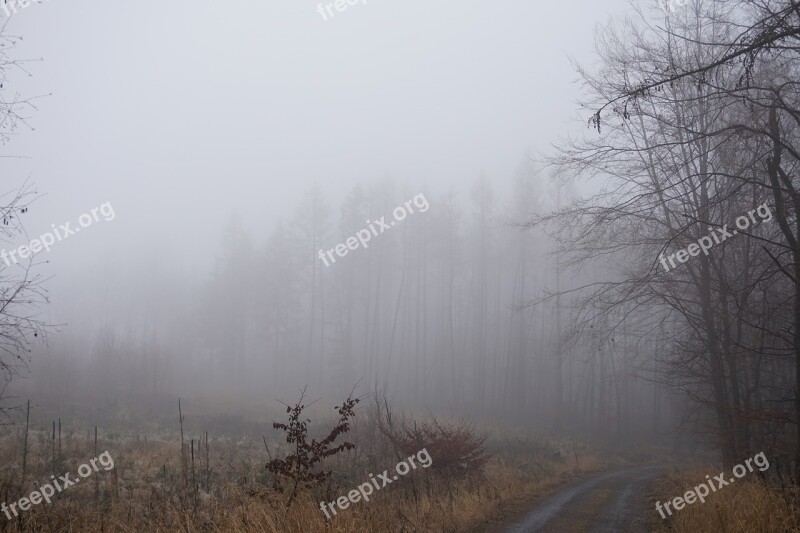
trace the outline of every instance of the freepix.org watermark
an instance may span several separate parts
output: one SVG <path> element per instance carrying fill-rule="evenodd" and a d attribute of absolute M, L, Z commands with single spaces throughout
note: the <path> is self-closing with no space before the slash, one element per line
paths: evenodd
<path fill-rule="evenodd" d="M 687 6 L 689 0 L 657 0 L 658 5 L 665 13 L 669 13 L 674 11 L 678 8 L 683 8 Z"/>
<path fill-rule="evenodd" d="M 729 231 L 727 224 L 720 228 L 715 228 L 715 231 L 708 235 L 702 237 L 695 243 L 690 244 L 689 246 L 665 257 L 663 253 L 659 256 L 661 264 L 666 272 L 671 271 L 667 264 L 667 259 L 673 270 L 677 266 L 674 261 L 676 258 L 679 264 L 685 263 L 689 257 L 696 257 L 701 251 L 707 256 L 710 250 L 715 244 L 719 244 L 728 238 L 739 234 L 736 230 Z M 762 222 L 772 221 L 773 216 L 768 206 L 765 203 L 752 210 L 745 215 L 740 216 L 736 219 L 735 224 L 738 229 L 743 231 L 748 229 L 751 225 L 758 222 L 754 214 L 758 214 Z"/>
<path fill-rule="evenodd" d="M 9 509 L 15 517 L 18 516 L 17 507 L 22 511 L 26 511 L 30 509 L 32 505 L 40 504 L 43 500 L 49 504 L 53 496 L 71 486 L 79 483 L 81 479 L 89 476 L 94 472 L 100 472 L 97 465 L 98 461 L 106 472 L 114 468 L 114 461 L 109 452 L 105 451 L 97 457 L 90 460 L 89 463 L 81 465 L 78 469 L 78 477 L 71 479 L 69 473 L 63 475 L 56 479 L 55 475 L 51 475 L 52 484 L 48 483 L 40 487 L 37 491 L 33 491 L 27 498 L 22 498 L 15 502 L 7 505 L 5 501 L 0 505 L 0 509 L 10 521 L 12 518 Z"/>
<path fill-rule="evenodd" d="M 12 13 L 16 14 L 18 11 L 18 9 L 25 8 L 32 4 L 37 4 L 42 3 L 46 0 L 0 0 L 0 7 L 7 17 L 11 17 Z"/>
<path fill-rule="evenodd" d="M 364 248 L 368 248 L 367 244 L 373 236 L 377 236 L 392 227 L 397 223 L 405 219 L 407 215 L 415 212 L 412 206 L 416 206 L 422 214 L 430 208 L 427 200 L 423 194 L 418 194 L 413 199 L 406 202 L 404 206 L 399 206 L 393 210 L 394 220 L 387 223 L 384 216 L 374 221 L 366 220 L 369 227 L 358 231 L 355 235 L 346 239 L 345 243 L 339 245 L 327 251 L 320 249 L 318 253 L 319 257 L 324 262 L 325 266 L 330 266 L 326 256 L 331 259 L 329 260 L 335 264 L 334 252 L 340 257 L 346 256 L 351 250 L 355 250 L 360 246 Z"/>
<path fill-rule="evenodd" d="M 343 12 L 350 6 L 356 5 L 358 3 L 366 4 L 368 0 L 335 0 L 334 2 L 325 4 L 324 8 L 322 3 L 318 4 L 317 10 L 325 21 L 327 21 L 328 17 L 333 18 L 335 16 L 333 12 L 334 8 L 338 12 Z"/>
<path fill-rule="evenodd" d="M 110 203 L 106 202 L 100 206 L 92 209 L 90 213 L 83 213 L 78 219 L 78 223 L 80 227 L 70 228 L 71 223 L 67 222 L 57 227 L 52 223 L 53 231 L 44 233 L 37 239 L 32 240 L 28 245 L 23 245 L 13 250 L 9 251 L 3 249 L 0 253 L 0 258 L 8 266 L 17 263 L 19 259 L 27 259 L 33 255 L 43 250 L 50 251 L 51 246 L 57 241 L 61 241 L 85 228 L 100 220 L 98 213 L 104 217 L 103 220 L 108 221 L 114 220 L 115 216 L 114 210 Z"/>
<path fill-rule="evenodd" d="M 655 506 L 662 518 L 665 519 L 664 508 L 669 516 L 673 515 L 670 509 L 670 503 L 674 507 L 676 511 L 683 509 L 686 504 L 692 504 L 698 500 L 702 503 L 705 503 L 705 497 L 722 487 L 735 482 L 735 479 L 744 477 L 748 472 L 754 472 L 752 462 L 758 467 L 760 472 L 767 470 L 770 465 L 763 451 L 750 458 L 745 460 L 743 464 L 739 464 L 733 467 L 732 470 L 734 476 L 726 480 L 724 471 L 713 478 L 706 474 L 706 482 L 701 483 L 685 493 L 682 497 L 676 497 L 670 501 L 665 502 L 662 510 L 662 505 L 660 501 L 656 502 Z"/>
<path fill-rule="evenodd" d="M 342 496 L 332 502 L 320 502 L 320 508 L 327 518 L 331 519 L 328 509 L 335 515 L 337 514 L 335 507 L 339 507 L 342 510 L 346 509 L 352 503 L 354 504 L 362 500 L 369 501 L 369 497 L 373 492 L 373 485 L 376 491 L 398 480 L 399 476 L 403 476 L 407 474 L 413 469 L 417 469 L 416 459 L 423 468 L 429 468 L 432 464 L 432 459 L 425 447 L 414 455 L 410 456 L 405 460 L 400 462 L 396 465 L 395 470 L 399 475 L 395 475 L 390 478 L 389 471 L 386 470 L 376 478 L 370 473 L 370 481 L 362 484 L 356 489 L 350 491 L 347 496 Z"/>

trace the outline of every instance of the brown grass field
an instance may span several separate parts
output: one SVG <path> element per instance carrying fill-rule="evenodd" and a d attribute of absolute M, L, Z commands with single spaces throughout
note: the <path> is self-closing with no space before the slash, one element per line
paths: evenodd
<path fill-rule="evenodd" d="M 269 427 L 284 416 L 280 411 L 258 419 L 215 415 L 187 414 L 181 454 L 181 427 L 166 414 L 139 434 L 99 428 L 96 443 L 92 427 L 65 424 L 59 436 L 46 424 L 31 421 L 25 448 L 24 422 L 6 428 L 0 440 L 0 501 L 10 504 L 64 473 L 76 479 L 78 467 L 107 450 L 114 460 L 114 468 L 93 473 L 54 497 L 51 504 L 41 503 L 8 519 L 0 512 L 0 532 L 106 531 L 111 532 L 310 532 L 416 531 L 463 532 L 489 531 L 529 508 L 538 499 L 583 476 L 624 465 L 657 461 L 665 452 L 634 445 L 635 453 L 585 442 L 534 435 L 521 430 L 486 426 L 471 430 L 476 434 L 489 436 L 484 445 L 491 457 L 479 472 L 437 471 L 437 456 L 431 452 L 432 468 L 417 468 L 364 501 L 353 504 L 328 521 L 319 507 L 321 501 L 331 502 L 369 480 L 371 474 L 393 469 L 402 456 L 386 433 L 387 424 L 414 423 L 414 419 L 372 406 L 361 408 L 350 430 L 339 438 L 354 443 L 355 448 L 324 460 L 320 469 L 332 472 L 325 483 L 299 488 L 290 506 L 289 491 L 279 492 L 273 488 L 273 476 L 264 466 L 271 457 L 284 457 L 291 451 L 280 432 Z M 752 475 L 709 496 L 705 504 L 692 504 L 663 521 L 653 508 L 644 510 L 648 517 L 648 531 L 703 532 L 800 531 L 799 491 L 793 487 L 781 491 Z M 647 501 L 666 500 L 684 493 L 716 468 L 699 466 L 673 471 L 657 481 Z M 324 435 L 336 422 L 327 411 L 316 406 L 310 409 L 312 436 Z M 456 419 L 441 423 L 473 427 Z M 130 419 L 121 418 L 118 427 L 131 426 Z M 207 446 L 206 433 L 195 428 L 209 427 Z"/>
<path fill-rule="evenodd" d="M 335 500 L 369 479 L 369 474 L 395 468 L 399 455 L 377 426 L 375 416 L 361 416 L 343 438 L 357 445 L 355 449 L 325 460 L 323 468 L 333 473 L 324 484 L 300 489 L 290 507 L 288 494 L 273 490 L 271 474 L 264 468 L 268 458 L 287 454 L 287 444 L 280 442 L 281 434 L 266 428 L 264 441 L 254 436 L 234 438 L 209 434 L 207 453 L 203 434 L 184 431 L 185 453 L 181 454 L 180 431 L 163 431 L 149 436 L 99 431 L 96 444 L 93 429 L 66 428 L 54 440 L 52 430 L 32 424 L 28 436 L 25 477 L 22 481 L 24 424 L 10 428 L 0 440 L 0 495 L 5 503 L 15 502 L 49 481 L 51 475 L 76 477 L 78 467 L 107 450 L 115 461 L 114 469 L 93 473 L 54 497 L 51 504 L 41 503 L 9 520 L 0 513 L 0 531 L 52 532 L 73 531 L 135 532 L 144 531 L 226 532 L 391 531 L 484 531 L 530 506 L 535 499 L 580 476 L 627 462 L 622 457 L 608 462 L 610 454 L 578 442 L 534 437 L 520 431 L 484 428 L 479 433 L 492 435 L 485 445 L 491 457 L 481 472 L 466 472 L 462 475 L 445 475 L 435 469 L 437 459 L 432 453 L 433 467 L 413 470 L 392 485 L 375 492 L 369 502 L 357 502 L 328 521 L 319 508 L 319 502 Z M 327 419 L 319 427 L 330 427 Z"/>
<path fill-rule="evenodd" d="M 655 508 L 648 511 L 650 531 L 661 532 L 694 533 L 698 532 L 717 533 L 771 533 L 800 531 L 800 491 L 795 487 L 787 487 L 782 490 L 773 485 L 768 485 L 752 474 L 720 489 L 707 497 L 705 503 L 695 502 L 663 520 Z M 720 472 L 719 468 L 709 466 L 671 473 L 659 480 L 655 485 L 651 501 L 664 501 L 683 494 L 697 484 L 705 480 L 707 474 Z"/>

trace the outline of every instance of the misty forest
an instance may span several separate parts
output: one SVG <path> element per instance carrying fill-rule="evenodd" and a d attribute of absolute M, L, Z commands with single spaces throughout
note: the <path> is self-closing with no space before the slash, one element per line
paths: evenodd
<path fill-rule="evenodd" d="M 142 4 L 6 0 L 0 6 L 0 162 L 6 171 L 0 195 L 0 519 L 1 532 L 590 532 L 800 532 L 800 0 L 608 0 L 572 3 L 468 0 L 450 5 L 349 0 Z"/>

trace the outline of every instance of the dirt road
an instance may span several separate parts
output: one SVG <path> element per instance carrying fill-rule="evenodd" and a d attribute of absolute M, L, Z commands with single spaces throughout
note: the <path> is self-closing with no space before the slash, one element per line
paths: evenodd
<path fill-rule="evenodd" d="M 500 529 L 505 533 L 552 532 L 633 532 L 640 533 L 645 531 L 644 519 L 645 511 L 652 503 L 646 500 L 646 493 L 654 479 L 665 470 L 661 467 L 631 468 L 598 475 L 569 486 L 546 498 L 510 526 Z"/>

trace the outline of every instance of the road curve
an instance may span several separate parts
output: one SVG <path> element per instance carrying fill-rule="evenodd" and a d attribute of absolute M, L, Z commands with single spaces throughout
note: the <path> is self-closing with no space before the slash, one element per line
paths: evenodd
<path fill-rule="evenodd" d="M 546 498 L 513 524 L 502 529 L 503 533 L 556 532 L 587 532 L 591 533 L 624 532 L 645 532 L 645 511 L 650 503 L 646 501 L 646 493 L 654 479 L 664 472 L 664 468 L 656 466 L 629 468 L 595 476 L 568 487 Z"/>

